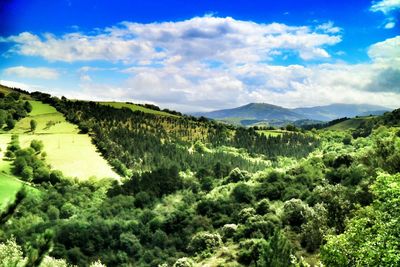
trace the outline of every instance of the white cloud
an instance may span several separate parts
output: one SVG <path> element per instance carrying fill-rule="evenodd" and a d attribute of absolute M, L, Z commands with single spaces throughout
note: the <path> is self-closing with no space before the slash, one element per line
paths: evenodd
<path fill-rule="evenodd" d="M 326 33 L 335 34 L 339 33 L 343 30 L 339 27 L 333 25 L 335 24 L 331 21 L 329 21 L 325 23 L 317 26 L 316 29 L 319 30 L 320 30 Z"/>
<path fill-rule="evenodd" d="M 39 56 L 51 61 L 64 61 L 68 62 L 79 61 L 104 60 L 115 62 L 152 64 L 156 62 L 161 63 L 170 62 L 171 58 L 182 63 L 199 60 L 218 60 L 228 64 L 270 59 L 272 51 L 281 50 L 292 50 L 305 60 L 330 56 L 324 47 L 336 44 L 341 41 L 337 27 L 328 26 L 323 33 L 313 32 L 311 28 L 306 26 L 289 26 L 277 23 L 266 24 L 237 20 L 229 17 L 223 18 L 206 16 L 204 17 L 196 17 L 185 21 L 153 23 L 146 24 L 127 22 L 101 30 L 96 35 L 87 35 L 76 32 L 58 36 L 47 34 L 40 36 L 27 32 L 14 36 L 7 37 L 4 41 L 16 43 L 9 52 L 29 56 Z"/>
<path fill-rule="evenodd" d="M 391 29 L 395 27 L 396 23 L 392 21 L 388 22 L 387 22 L 384 27 L 386 29 Z"/>
<path fill-rule="evenodd" d="M 222 68 L 211 68 L 203 63 L 194 62 L 183 66 L 170 65 L 157 68 L 146 66 L 128 68 L 122 71 L 132 76 L 118 87 L 104 89 L 104 85 L 94 84 L 83 84 L 84 92 L 88 95 L 100 96 L 104 98 L 112 96 L 117 100 L 128 101 L 150 101 L 159 105 L 184 111 L 208 110 L 233 107 L 252 102 L 266 102 L 287 107 L 310 106 L 338 103 L 365 103 L 376 104 L 395 108 L 400 106 L 400 89 L 398 85 L 400 74 L 400 64 L 395 65 L 395 60 L 399 60 L 399 36 L 372 45 L 369 49 L 370 63 L 357 64 L 337 63 L 329 63 L 307 66 L 297 65 L 281 66 L 271 65 L 254 62 Z"/>
<path fill-rule="evenodd" d="M 12 67 L 4 69 L 4 74 L 12 76 L 14 76 L 26 78 L 37 78 L 50 80 L 51 79 L 56 79 L 60 76 L 59 75 L 58 71 L 53 69 L 41 67 L 34 68 L 30 67 L 20 66 L 15 66 L 17 67 Z"/>
<path fill-rule="evenodd" d="M 387 14 L 398 9 L 400 9 L 400 0 L 380 0 L 382 1 L 378 1 L 374 2 L 370 9 L 371 11 L 376 12 L 382 12 L 385 14 Z"/>
<path fill-rule="evenodd" d="M 372 45 L 367 51 L 371 61 L 360 64 L 334 63 L 315 63 L 311 65 L 297 65 L 279 66 L 271 64 L 274 58 L 284 59 L 288 56 L 296 55 L 305 61 L 331 57 L 325 47 L 334 45 L 341 41 L 341 29 L 332 22 L 327 22 L 316 27 L 300 26 L 289 26 L 277 23 L 265 24 L 236 20 L 232 18 L 219 18 L 208 16 L 177 22 L 168 22 L 144 24 L 128 22 L 112 27 L 100 30 L 95 34 L 70 33 L 62 36 L 46 35 L 42 37 L 31 33 L 24 33 L 1 40 L 15 43 L 10 52 L 28 56 L 40 56 L 51 61 L 64 61 L 68 62 L 81 61 L 104 60 L 114 63 L 125 63 L 125 70 L 111 67 L 98 67 L 93 61 L 75 71 L 80 80 L 79 90 L 71 91 L 57 91 L 59 96 L 63 94 L 68 97 L 98 100 L 114 100 L 140 102 L 152 102 L 161 106 L 186 111 L 207 110 L 233 107 L 251 102 L 265 102 L 290 107 L 319 105 L 337 102 L 346 103 L 367 103 L 398 107 L 400 99 L 396 76 L 400 68 L 400 35 Z M 115 75 L 107 72 L 118 71 L 128 78 L 114 84 L 100 83 L 97 78 L 100 71 L 105 75 Z M 344 54 L 341 50 L 336 54 Z"/>
<path fill-rule="evenodd" d="M 369 57 L 376 63 L 386 66 L 391 66 L 396 68 L 400 68 L 400 36 L 395 36 L 397 37 L 389 38 L 384 41 L 373 44 L 369 49 L 368 52 Z"/>
<path fill-rule="evenodd" d="M 381 12 L 387 17 L 384 23 L 384 24 L 383 28 L 387 29 L 391 29 L 395 27 L 396 25 L 396 18 L 400 9 L 400 0 L 380 0 L 382 1 L 378 1 L 374 2 L 370 9 L 373 12 Z"/>

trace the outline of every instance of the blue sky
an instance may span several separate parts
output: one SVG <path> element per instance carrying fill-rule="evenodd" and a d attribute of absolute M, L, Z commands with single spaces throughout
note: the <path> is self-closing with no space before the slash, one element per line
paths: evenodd
<path fill-rule="evenodd" d="M 0 3 L 0 15 L 2 22 L 0 29 L 0 79 L 3 84 L 19 86 L 31 90 L 40 90 L 73 98 L 149 102 L 183 111 L 207 110 L 232 107 L 251 102 L 265 102 L 290 107 L 320 105 L 334 103 L 368 103 L 398 108 L 400 101 L 400 39 L 399 32 L 400 0 L 360 1 L 261 1 L 125 1 L 121 0 L 111 1 L 64 0 L 56 1 L 32 0 L 9 0 Z"/>

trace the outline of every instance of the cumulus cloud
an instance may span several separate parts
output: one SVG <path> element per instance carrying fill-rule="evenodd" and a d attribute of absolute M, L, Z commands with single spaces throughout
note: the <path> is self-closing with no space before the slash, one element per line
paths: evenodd
<path fill-rule="evenodd" d="M 373 3 L 370 9 L 371 11 L 376 12 L 382 12 L 385 14 L 389 14 L 389 13 L 394 11 L 400 9 L 400 0 L 380 0 L 382 1 L 377 1 Z"/>
<path fill-rule="evenodd" d="M 370 9 L 373 12 L 381 12 L 387 17 L 384 23 L 384 28 L 387 29 L 391 29 L 395 27 L 396 25 L 396 13 L 397 15 L 400 9 L 400 0 L 380 0 L 382 1 L 377 1 L 373 3 Z"/>
<path fill-rule="evenodd" d="M 22 66 L 17 66 L 15 67 L 11 67 L 4 70 L 4 74 L 13 76 L 12 75 L 24 78 L 37 78 L 50 80 L 52 79 L 56 79 L 60 76 L 59 75 L 58 71 L 53 69 L 43 67 L 39 67 L 35 68 Z"/>
<path fill-rule="evenodd" d="M 387 39 L 384 41 L 373 44 L 369 49 L 368 52 L 369 57 L 376 63 L 385 66 L 391 66 L 396 68 L 400 68 L 400 35 L 392 38 Z"/>
<path fill-rule="evenodd" d="M 400 47 L 397 43 L 400 37 L 395 37 L 372 45 L 368 50 L 371 61 L 362 64 L 328 63 L 307 66 L 297 65 L 281 66 L 265 64 L 254 62 L 231 66 L 227 68 L 211 68 L 203 63 L 196 62 L 186 65 L 184 69 L 179 66 L 171 65 L 155 68 L 144 66 L 126 68 L 123 72 L 132 75 L 125 82 L 113 91 L 112 95 L 120 100 L 148 101 L 183 111 L 208 110 L 233 107 L 251 102 L 266 102 L 287 107 L 310 106 L 337 103 L 364 103 L 377 104 L 394 108 L 399 107 L 400 99 L 399 81 L 400 73 L 400 64 L 394 64 L 399 58 L 399 51 Z M 99 92 L 110 92 L 98 89 L 103 85 L 85 84 L 83 88 L 87 95 L 99 95 Z M 106 94 L 101 96 L 107 98 Z"/>
<path fill-rule="evenodd" d="M 327 22 L 317 26 L 316 29 L 327 33 L 334 34 L 340 33 L 343 30 L 339 27 L 333 25 L 335 24 L 331 21 L 329 21 Z"/>
<path fill-rule="evenodd" d="M 124 22 L 116 26 L 103 29 L 92 35 L 75 32 L 59 36 L 48 34 L 41 36 L 27 32 L 6 38 L 2 41 L 11 42 L 15 44 L 9 52 L 29 56 L 39 56 L 51 61 L 64 61 L 68 62 L 79 61 L 102 60 L 127 63 L 146 64 L 169 62 L 173 59 L 176 63 L 210 59 L 219 60 L 227 64 L 254 61 L 266 60 L 273 56 L 276 50 L 292 50 L 305 60 L 330 56 L 324 47 L 336 44 L 341 41 L 338 28 L 331 25 L 320 26 L 325 29 L 323 33 L 314 32 L 309 26 L 290 26 L 278 23 L 265 24 L 219 17 L 205 16 L 177 22 L 165 22 L 144 24 L 140 23 Z"/>
<path fill-rule="evenodd" d="M 177 22 L 164 22 L 147 24 L 124 22 L 116 26 L 98 30 L 95 34 L 71 33 L 60 36 L 48 34 L 41 36 L 26 32 L 0 40 L 15 43 L 9 52 L 27 56 L 39 56 L 50 61 L 63 61 L 67 62 L 84 61 L 85 66 L 80 67 L 75 72 L 80 81 L 79 90 L 59 93 L 68 97 L 98 100 L 113 100 L 154 103 L 166 107 L 186 111 L 208 110 L 233 107 L 251 102 L 265 102 L 290 107 L 321 105 L 337 102 L 344 103 L 365 103 L 378 104 L 391 107 L 398 107 L 400 100 L 400 94 L 397 86 L 400 67 L 400 36 L 377 43 L 368 48 L 369 62 L 358 64 L 337 63 L 323 60 L 307 64 L 307 60 L 323 59 L 331 56 L 326 48 L 340 42 L 342 30 L 330 21 L 317 26 L 290 26 L 278 23 L 264 24 L 225 18 L 206 16 Z M 289 54 L 298 56 L 305 63 L 280 66 L 273 63 L 275 58 L 284 59 Z M 103 75 L 115 75 L 123 78 L 113 84 L 98 81 L 99 71 Z M 109 64 L 102 64 L 99 68 L 93 60 L 106 60 Z"/>

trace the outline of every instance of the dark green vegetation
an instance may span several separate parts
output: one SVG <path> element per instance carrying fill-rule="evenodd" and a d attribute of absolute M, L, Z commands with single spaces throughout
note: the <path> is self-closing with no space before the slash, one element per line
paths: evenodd
<path fill-rule="evenodd" d="M 389 110 L 390 109 L 384 107 L 364 104 L 334 104 L 323 106 L 290 109 L 279 106 L 263 103 L 251 103 L 237 108 L 213 111 L 211 112 L 195 113 L 196 116 L 202 116 L 237 125 L 249 126 L 264 125 L 279 127 L 291 124 L 298 126 L 321 123 L 345 117 L 367 116 L 374 115 L 380 115 Z"/>
<path fill-rule="evenodd" d="M 33 106 L 29 103 L 26 99 L 22 98 L 20 92 L 11 92 L 6 95 L 0 91 L 0 131 L 4 129 L 5 130 L 9 130 L 13 129 L 17 121 L 27 116 L 27 113 L 31 111 Z"/>
<path fill-rule="evenodd" d="M 353 130 L 339 131 L 302 131 L 292 126 L 280 132 L 256 128 L 243 128 L 224 125 L 211 121 L 184 116 L 167 116 L 141 112 L 122 107 L 116 108 L 91 102 L 71 101 L 37 93 L 32 97 L 55 106 L 69 121 L 78 125 L 81 132 L 88 132 L 103 155 L 125 179 L 120 183 L 110 180 L 74 180 L 66 178 L 46 164 L 42 143 L 33 140 L 28 147 L 20 147 L 17 138 L 13 137 L 9 147 L 14 173 L 39 190 L 39 194 L 19 194 L 14 203 L 10 203 L 1 215 L 0 256 L 3 261 L 25 263 L 46 266 L 66 266 L 66 262 L 84 267 L 98 260 L 108 266 L 302 266 L 321 262 L 328 266 L 353 266 L 400 265 L 398 228 L 400 189 L 400 147 L 399 110 L 372 119 Z M 13 252 L 13 261 L 3 253 L 6 249 Z"/>

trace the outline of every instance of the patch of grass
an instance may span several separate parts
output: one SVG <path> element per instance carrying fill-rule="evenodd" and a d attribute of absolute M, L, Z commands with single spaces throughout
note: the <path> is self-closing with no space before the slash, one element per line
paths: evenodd
<path fill-rule="evenodd" d="M 149 113 L 157 115 L 167 116 L 178 117 L 177 115 L 171 114 L 166 112 L 160 111 L 155 110 L 151 109 L 138 105 L 129 103 L 119 102 L 98 102 L 99 104 L 104 105 L 110 106 L 116 108 L 120 108 L 118 109 L 125 107 L 130 109 L 133 111 L 141 111 L 145 113 Z"/>
<path fill-rule="evenodd" d="M 11 88 L 10 88 L 6 86 L 4 86 L 0 84 L 0 92 L 4 93 L 6 95 L 12 92 L 17 92 Z M 21 98 L 24 99 L 31 99 L 31 96 L 26 94 L 20 93 L 21 94 Z"/>
<path fill-rule="evenodd" d="M 281 136 L 282 134 L 287 132 L 288 131 L 278 130 L 258 130 L 257 133 L 262 134 L 268 137 L 271 136 L 275 137 L 277 136 Z"/>
<path fill-rule="evenodd" d="M 53 169 L 62 171 L 65 176 L 70 177 L 75 177 L 79 179 L 87 179 L 91 177 L 104 178 L 111 178 L 120 179 L 119 175 L 114 172 L 109 164 L 100 154 L 94 144 L 92 144 L 91 139 L 88 134 L 79 134 L 79 130 L 77 126 L 66 121 L 65 117 L 53 107 L 38 101 L 30 101 L 33 108 L 28 117 L 18 121 L 14 129 L 9 132 L 19 134 L 21 147 L 26 147 L 30 145 L 31 140 L 35 139 L 43 141 L 44 149 L 47 155 L 46 161 Z M 37 120 L 37 126 L 35 131 L 31 133 L 30 124 L 31 120 Z"/>
<path fill-rule="evenodd" d="M 16 194 L 23 184 L 23 182 L 21 181 L 11 173 L 11 161 L 4 159 L 4 153 L 6 150 L 6 148 L 11 139 L 11 135 L 7 134 L 2 134 L 0 137 L 0 150 L 1 148 L 0 155 L 0 210 L 4 209 L 10 202 L 14 201 Z"/>
<path fill-rule="evenodd" d="M 47 104 L 44 104 L 38 101 L 30 101 L 33 108 L 28 117 L 26 117 L 17 122 L 15 128 L 11 130 L 11 133 L 19 133 L 17 134 L 29 133 L 31 132 L 30 123 L 31 120 L 34 120 L 38 123 L 34 134 L 43 134 L 66 133 L 78 133 L 79 131 L 77 126 L 70 123 L 66 121 L 65 117 L 60 113 L 53 107 Z"/>
<path fill-rule="evenodd" d="M 76 177 L 80 179 L 87 179 L 94 176 L 98 178 L 112 178 L 119 179 L 119 177 L 111 168 L 107 161 L 97 151 L 95 146 L 91 143 L 91 139 L 87 134 L 67 133 L 58 133 L 53 134 L 21 134 L 19 138 L 21 146 L 24 147 L 29 146 L 31 141 L 34 139 L 43 141 L 44 146 L 44 150 L 47 154 L 46 158 L 46 162 L 51 165 L 52 169 L 58 170 L 62 171 L 65 176 L 72 177 Z"/>
<path fill-rule="evenodd" d="M 362 117 L 354 118 L 344 121 L 341 122 L 326 128 L 326 130 L 342 130 L 355 129 L 359 127 L 363 122 L 371 119 L 375 117 L 373 116 L 370 116 L 366 117 Z"/>

